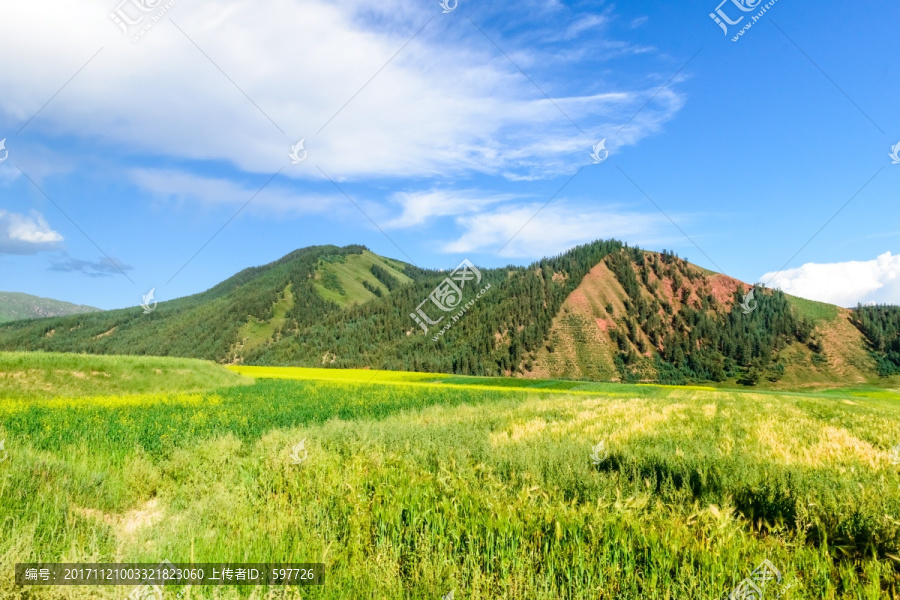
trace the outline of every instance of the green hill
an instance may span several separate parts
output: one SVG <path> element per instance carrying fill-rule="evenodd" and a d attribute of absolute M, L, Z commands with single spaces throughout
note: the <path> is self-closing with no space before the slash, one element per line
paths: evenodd
<path fill-rule="evenodd" d="M 0 323 L 26 319 L 30 319 L 96 312 L 101 309 L 83 305 L 77 305 L 67 302 L 14 292 L 0 292 Z"/>
<path fill-rule="evenodd" d="M 362 287 L 364 281 L 375 289 L 379 283 L 374 275 L 364 276 L 360 272 L 375 265 L 392 272 L 398 280 L 408 282 L 419 273 L 415 267 L 378 257 L 360 246 L 317 246 L 296 251 L 270 264 L 246 269 L 203 293 L 158 304 L 152 313 L 146 315 L 139 307 L 0 325 L 0 347 L 7 350 L 30 350 L 190 357 L 226 362 L 241 359 L 245 351 L 278 340 L 286 323 L 295 331 L 297 324 L 324 317 L 365 300 L 364 293 L 375 296 Z M 335 279 L 340 286 L 325 285 Z"/>
<path fill-rule="evenodd" d="M 870 317 L 855 318 L 862 313 L 792 297 L 701 269 L 673 254 L 649 252 L 612 240 L 587 244 L 527 266 L 479 270 L 470 265 L 451 271 L 426 270 L 372 253 L 363 246 L 318 246 L 301 249 L 267 265 L 246 269 L 203 293 L 161 303 L 148 315 L 135 308 L 0 324 L 0 350 L 28 350 L 188 357 L 232 364 L 381 369 L 478 375 L 681 384 L 696 382 L 786 388 L 862 385 L 900 375 L 900 310 L 888 307 Z M 756 297 L 748 314 L 740 305 L 752 288 Z"/>

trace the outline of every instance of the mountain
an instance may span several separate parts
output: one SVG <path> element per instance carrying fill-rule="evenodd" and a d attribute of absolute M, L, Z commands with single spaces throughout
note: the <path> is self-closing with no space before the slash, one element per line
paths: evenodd
<path fill-rule="evenodd" d="M 148 315 L 139 307 L 0 325 L 0 350 L 39 350 L 115 354 L 163 355 L 210 359 L 224 363 L 375 368 L 467 374 L 682 384 L 700 382 L 798 388 L 865 383 L 900 375 L 900 310 L 893 307 L 865 307 L 853 311 L 793 297 L 704 270 L 669 252 L 648 252 L 613 240 L 590 243 L 524 267 L 481 269 L 465 263 L 449 271 L 427 270 L 375 254 L 362 246 L 318 246 L 300 249 L 268 265 L 246 269 L 203 293 L 161 303 Z"/>
<path fill-rule="evenodd" d="M 25 319 L 32 319 L 46 317 L 61 316 L 85 313 L 96 312 L 101 309 L 83 305 L 77 305 L 66 302 L 15 292 L 0 292 L 0 323 Z"/>

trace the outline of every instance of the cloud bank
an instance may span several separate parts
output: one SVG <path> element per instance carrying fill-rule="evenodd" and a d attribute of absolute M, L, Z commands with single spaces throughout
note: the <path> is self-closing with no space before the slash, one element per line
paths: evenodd
<path fill-rule="evenodd" d="M 869 261 L 852 261 L 833 263 L 808 263 L 798 268 L 787 270 L 780 273 L 767 273 L 759 280 L 765 282 L 771 279 L 770 286 L 781 289 L 787 293 L 805 298 L 848 307 L 869 303 L 900 304 L 900 255 L 893 255 L 889 251 Z"/>
<path fill-rule="evenodd" d="M 487 173 L 516 179 L 552 176 L 586 162 L 589 145 L 612 134 L 656 93 L 654 101 L 607 145 L 614 151 L 653 134 L 681 108 L 685 98 L 674 90 L 677 81 L 661 92 L 654 77 L 638 88 L 569 89 L 573 82 L 547 66 L 552 51 L 524 46 L 488 30 L 553 100 L 547 99 L 460 11 L 443 16 L 437 3 L 294 1 L 177 2 L 137 43 L 127 38 L 109 16 L 119 3 L 114 0 L 87 5 L 60 0 L 46 0 L 39 3 L 5 3 L 0 28 L 0 54 L 17 57 L 0 69 L 0 115 L 9 123 L 24 124 L 96 53 L 96 57 L 28 124 L 24 132 L 86 140 L 136 161 L 164 158 L 191 161 L 224 161 L 247 173 L 272 173 L 288 164 L 285 176 L 321 179 L 317 164 L 334 177 L 451 177 L 469 173 Z M 605 15 L 588 16 L 568 27 L 571 38 L 591 30 L 606 43 L 615 44 L 603 31 Z M 310 157 L 301 165 L 289 165 L 288 149 L 303 137 Z M 131 2 L 122 9 L 135 12 Z"/>

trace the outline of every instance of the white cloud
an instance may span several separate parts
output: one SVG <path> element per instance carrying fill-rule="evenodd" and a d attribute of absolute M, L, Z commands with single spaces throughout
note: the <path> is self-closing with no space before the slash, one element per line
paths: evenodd
<path fill-rule="evenodd" d="M 7 185 L 17 180 L 21 175 L 20 171 L 8 163 L 4 164 L 0 164 L 0 184 Z"/>
<path fill-rule="evenodd" d="M 119 2 L 111 0 L 88 5 L 64 0 L 45 0 L 39 3 L 0 0 L 0 53 L 17 58 L 0 69 L 0 111 L 19 124 L 31 118 L 102 45 L 104 49 L 24 130 L 111 146 L 123 157 L 226 161 L 249 173 L 272 173 L 286 164 L 289 147 L 305 136 L 310 159 L 285 170 L 287 177 L 320 178 L 316 163 L 336 179 L 360 176 L 452 176 L 467 172 L 503 174 L 513 178 L 546 176 L 572 169 L 592 142 L 609 135 L 657 91 L 655 87 L 578 95 L 542 85 L 558 105 L 588 132 L 583 136 L 479 32 L 461 20 L 441 19 L 438 6 L 415 6 L 392 0 L 377 3 L 348 0 L 342 2 L 274 0 L 264 3 L 234 0 L 225 3 L 181 0 L 136 44 L 123 37 L 108 15 Z M 667 88 L 617 139 L 618 146 L 633 144 L 660 128 L 683 104 L 683 96 Z M 544 63 L 538 51 L 505 49 L 529 70 Z M 227 75 L 228 79 L 176 28 L 176 22 Z M 317 135 L 320 128 L 356 93 L 356 97 Z M 410 37 L 434 15 L 435 19 L 411 42 Z M 408 46 L 385 67 L 389 59 L 408 41 Z M 572 26 L 600 25 L 589 19 Z M 362 90 L 364 84 L 381 68 L 385 68 Z"/>
<path fill-rule="evenodd" d="M 770 286 L 781 289 L 787 293 L 801 297 L 848 307 L 871 302 L 900 304 L 900 256 L 886 252 L 873 260 L 818 264 L 809 262 L 798 268 L 786 270 L 780 273 L 766 273 L 759 281 L 766 282 L 771 279 Z"/>
<path fill-rule="evenodd" d="M 645 24 L 649 20 L 649 16 L 642 16 L 632 20 L 630 23 L 630 28 L 637 28 Z"/>
<path fill-rule="evenodd" d="M 32 211 L 29 216 L 0 210 L 0 254 L 9 254 L 26 255 L 35 254 L 39 252 L 59 249 L 60 245 L 64 238 L 61 234 L 51 229 L 45 219 L 39 212 Z"/>
<path fill-rule="evenodd" d="M 642 245 L 653 245 L 669 239 L 662 232 L 668 227 L 668 221 L 661 215 L 634 212 L 619 210 L 615 207 L 585 209 L 562 202 L 556 202 L 537 213 L 542 204 L 536 203 L 524 206 L 502 207 L 491 212 L 465 216 L 457 218 L 457 222 L 465 231 L 458 239 L 446 244 L 442 250 L 452 253 L 463 253 L 480 251 L 497 252 L 506 257 L 535 257 L 556 255 L 578 244 L 606 238 L 615 238 Z M 499 249 L 510 240 L 508 244 L 501 250 Z"/>
<path fill-rule="evenodd" d="M 487 194 L 476 190 L 450 190 L 436 189 L 431 191 L 413 192 L 400 192 L 393 195 L 392 200 L 402 206 L 402 211 L 401 215 L 384 223 L 383 228 L 399 228 L 412 227 L 426 224 L 433 219 L 441 217 L 454 216 L 479 212 L 486 207 L 499 202 L 503 202 L 515 199 L 514 195 Z"/>
<path fill-rule="evenodd" d="M 201 176 L 173 169 L 131 169 L 130 178 L 139 186 L 162 200 L 180 203 L 200 203 L 208 206 L 225 205 L 239 207 L 250 202 L 245 211 L 252 212 L 262 210 L 265 214 L 292 215 L 315 214 L 345 214 L 347 201 L 342 195 L 300 194 L 280 185 L 276 179 L 263 189 L 264 180 L 260 179 L 257 183 L 243 185 L 227 179 Z"/>
<path fill-rule="evenodd" d="M 592 29 L 601 28 L 608 24 L 609 20 L 608 15 L 592 14 L 588 14 L 578 20 L 567 28 L 565 36 L 567 40 L 577 37 L 583 33 Z"/>

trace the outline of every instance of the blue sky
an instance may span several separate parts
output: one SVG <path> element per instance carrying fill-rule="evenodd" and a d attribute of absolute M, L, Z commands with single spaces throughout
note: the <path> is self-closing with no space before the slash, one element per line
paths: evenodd
<path fill-rule="evenodd" d="M 598 238 L 615 237 L 652 250 L 670 249 L 703 266 L 749 282 L 764 281 L 796 294 L 845 305 L 874 301 L 900 303 L 900 168 L 888 156 L 900 139 L 900 70 L 894 49 L 900 6 L 883 0 L 865 4 L 777 0 L 735 43 L 731 38 L 768 4 L 757 0 L 622 3 L 538 1 L 484 3 L 462 0 L 446 14 L 436 0 L 231 2 L 142 0 L 95 2 L 0 2 L 0 139 L 6 138 L 0 165 L 0 288 L 108 308 L 136 306 L 151 287 L 160 301 L 199 292 L 245 268 L 270 262 L 295 249 L 315 244 L 364 244 L 376 252 L 430 268 L 454 267 L 465 257 L 482 266 L 520 265 Z M 599 165 L 591 160 L 592 146 L 604 138 L 610 155 Z M 709 16 L 718 8 L 733 22 L 727 35 Z M 288 153 L 303 138 L 305 159 L 294 165 Z M 133 22 L 125 35 L 109 14 Z"/>

